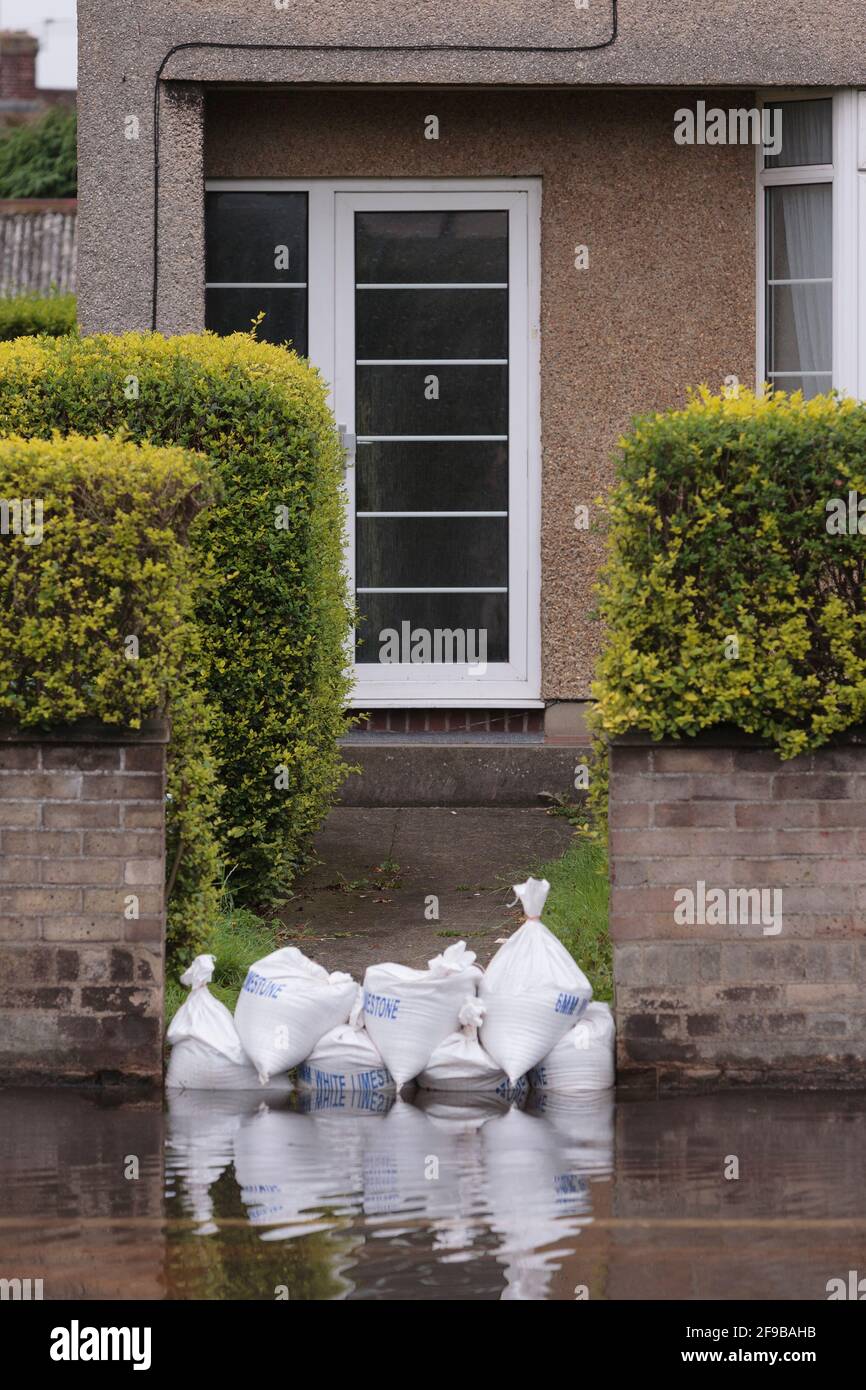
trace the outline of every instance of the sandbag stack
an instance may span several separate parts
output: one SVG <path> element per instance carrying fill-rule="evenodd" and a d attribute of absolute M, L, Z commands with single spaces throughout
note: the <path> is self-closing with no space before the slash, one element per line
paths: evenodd
<path fill-rule="evenodd" d="M 368 967 L 362 990 L 349 974 L 328 971 L 293 947 L 277 950 L 250 967 L 233 1016 L 207 989 L 214 970 L 214 956 L 199 956 L 181 979 L 192 991 L 167 1030 L 173 1049 L 166 1083 L 172 1089 L 241 1089 L 291 1085 L 288 1073 L 298 1067 L 298 1086 L 325 1102 L 371 1109 L 368 1099 L 416 1080 L 424 1091 L 497 1097 L 499 1103 L 519 1099 L 527 1087 L 563 1094 L 606 1089 L 614 1085 L 614 1024 L 609 1006 L 591 1002 L 592 987 L 569 953 L 540 920 L 550 884 L 532 878 L 514 888 L 527 913 L 525 923 L 502 945 L 484 973 L 464 941 L 456 943 L 419 970 L 391 962 Z"/>

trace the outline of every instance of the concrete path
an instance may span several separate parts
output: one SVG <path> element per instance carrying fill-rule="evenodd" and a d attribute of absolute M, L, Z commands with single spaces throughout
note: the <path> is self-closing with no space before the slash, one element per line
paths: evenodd
<path fill-rule="evenodd" d="M 574 832 L 568 822 L 538 809 L 363 808 L 337 807 L 332 811 L 314 844 L 320 863 L 298 881 L 295 897 L 282 913 L 287 929 L 285 944 L 295 944 L 331 970 L 347 970 L 360 980 L 367 965 L 390 960 L 419 968 L 461 937 L 485 965 L 496 949 L 496 938 L 511 932 L 521 921 L 520 909 L 507 907 L 514 897 L 510 887 L 544 862 L 563 854 Z M 431 917 L 437 906 L 428 900 L 438 898 L 438 921 Z"/>

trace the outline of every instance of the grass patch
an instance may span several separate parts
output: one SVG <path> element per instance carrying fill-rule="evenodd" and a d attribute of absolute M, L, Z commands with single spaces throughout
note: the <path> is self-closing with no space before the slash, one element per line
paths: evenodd
<path fill-rule="evenodd" d="M 573 956 L 592 984 L 594 999 L 610 1002 L 613 996 L 612 951 L 608 927 L 608 868 L 606 850 L 598 843 L 576 835 L 563 857 L 540 865 L 534 872 L 535 876 L 549 880 L 551 889 L 543 914 L 543 920 Z"/>
<path fill-rule="evenodd" d="M 216 962 L 213 981 L 210 987 L 212 994 L 233 1012 L 240 991 L 250 966 L 285 942 L 278 940 L 283 924 L 277 920 L 268 922 L 247 909 L 235 909 L 221 916 L 217 921 L 207 946 L 207 951 L 215 956 Z M 168 978 L 166 982 L 165 1003 L 167 1025 L 188 995 L 187 989 L 175 978 Z"/>

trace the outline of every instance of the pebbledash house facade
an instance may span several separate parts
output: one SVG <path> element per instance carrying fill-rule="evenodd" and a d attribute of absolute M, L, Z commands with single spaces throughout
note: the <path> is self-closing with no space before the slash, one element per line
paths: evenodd
<path fill-rule="evenodd" d="M 260 336 L 306 353 L 326 378 L 347 451 L 348 563 L 361 617 L 353 704 L 387 723 L 396 712 L 416 711 L 406 727 L 447 729 L 451 718 L 577 742 L 600 638 L 591 592 L 603 543 L 591 526 L 596 499 L 610 485 L 616 441 L 634 413 L 683 403 L 688 386 L 731 380 L 866 396 L 866 90 L 866 28 L 861 0 L 533 0 L 138 0 L 79 0 L 80 314 L 84 332 L 244 330 L 263 312 Z"/>

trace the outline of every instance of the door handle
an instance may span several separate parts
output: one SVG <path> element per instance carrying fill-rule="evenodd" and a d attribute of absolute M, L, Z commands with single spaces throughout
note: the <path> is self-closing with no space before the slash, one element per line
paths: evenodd
<path fill-rule="evenodd" d="M 356 455 L 357 439 L 355 434 L 349 432 L 347 426 L 339 424 L 337 426 L 341 444 L 345 454 L 344 471 L 344 477 L 350 467 L 354 466 L 356 459 Z"/>

